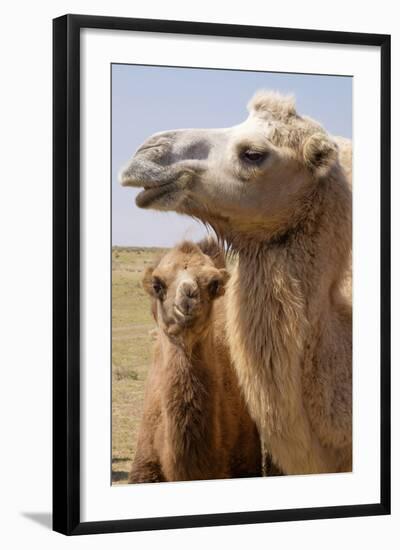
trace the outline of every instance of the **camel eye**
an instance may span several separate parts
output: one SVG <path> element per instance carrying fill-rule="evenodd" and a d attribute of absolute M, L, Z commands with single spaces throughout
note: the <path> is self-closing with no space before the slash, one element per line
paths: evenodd
<path fill-rule="evenodd" d="M 259 164 L 267 157 L 267 153 L 266 152 L 262 152 L 250 149 L 246 149 L 248 150 L 243 151 L 242 155 L 241 155 L 243 160 L 248 163 L 253 164 Z"/>
<path fill-rule="evenodd" d="M 218 294 L 219 288 L 219 281 L 215 279 L 208 284 L 208 289 L 211 296 L 214 297 Z"/>
<path fill-rule="evenodd" d="M 157 297 L 162 298 L 164 294 L 165 289 L 165 285 L 160 279 L 156 278 L 154 280 L 153 278 L 152 286 L 153 290 Z"/>

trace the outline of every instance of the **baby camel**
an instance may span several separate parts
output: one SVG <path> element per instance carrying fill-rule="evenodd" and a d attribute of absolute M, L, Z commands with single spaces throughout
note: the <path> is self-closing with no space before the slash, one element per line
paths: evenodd
<path fill-rule="evenodd" d="M 215 241 L 208 238 L 197 245 L 190 242 L 184 242 L 167 253 L 157 264 L 146 271 L 143 282 L 144 287 L 153 299 L 152 310 L 158 325 L 158 332 L 154 358 L 147 380 L 143 417 L 139 433 L 138 444 L 129 479 L 130 483 L 246 477 L 261 475 L 261 449 L 257 428 L 248 414 L 230 363 L 220 349 L 221 344 L 214 334 L 212 321 L 215 309 L 224 305 L 222 300 L 214 301 L 224 293 L 224 286 L 228 277 L 223 254 Z"/>

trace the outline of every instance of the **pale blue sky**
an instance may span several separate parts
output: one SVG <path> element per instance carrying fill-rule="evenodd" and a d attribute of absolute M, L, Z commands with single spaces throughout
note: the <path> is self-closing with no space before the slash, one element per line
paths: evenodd
<path fill-rule="evenodd" d="M 295 94 L 298 112 L 318 120 L 330 133 L 352 138 L 352 77 L 347 77 L 277 73 L 159 67 L 112 64 L 112 244 L 138 246 L 172 246 L 184 238 L 195 240 L 202 237 L 206 231 L 202 225 L 185 216 L 136 208 L 134 199 L 139 190 L 121 187 L 117 179 L 118 172 L 142 142 L 153 133 L 169 129 L 186 128 L 228 127 L 242 122 L 247 116 L 246 105 L 254 93 L 260 89 L 270 89 Z"/>

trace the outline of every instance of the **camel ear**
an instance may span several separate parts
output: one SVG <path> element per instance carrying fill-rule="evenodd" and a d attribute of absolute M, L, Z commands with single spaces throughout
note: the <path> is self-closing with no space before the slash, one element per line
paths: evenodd
<path fill-rule="evenodd" d="M 211 298 L 216 298 L 225 294 L 225 285 L 229 278 L 229 272 L 225 269 L 219 269 L 217 274 L 210 280 L 208 284 L 208 288 Z"/>
<path fill-rule="evenodd" d="M 214 264 L 218 269 L 222 269 L 226 266 L 224 250 L 213 237 L 207 237 L 200 241 L 197 245 L 204 254 L 210 257 Z"/>
<path fill-rule="evenodd" d="M 304 161 L 308 169 L 315 175 L 319 177 L 326 175 L 338 159 L 338 147 L 328 136 L 322 133 L 316 133 L 306 139 L 303 148 L 303 155 Z"/>

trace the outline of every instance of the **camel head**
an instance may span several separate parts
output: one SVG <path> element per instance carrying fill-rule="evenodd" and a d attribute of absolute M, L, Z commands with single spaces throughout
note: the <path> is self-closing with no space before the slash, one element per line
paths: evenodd
<path fill-rule="evenodd" d="M 197 244 L 186 241 L 166 253 L 156 265 L 148 268 L 144 274 L 143 285 L 146 291 L 153 299 L 153 312 L 159 326 L 168 336 L 177 337 L 187 337 L 192 340 L 204 334 L 210 323 L 210 317 L 214 300 L 223 295 L 228 277 L 223 253 L 218 244 L 212 239 L 206 239 Z"/>
<path fill-rule="evenodd" d="M 121 185 L 144 188 L 136 197 L 136 203 L 139 207 L 161 210 L 171 210 L 193 216 L 212 226 L 221 237 L 234 241 L 236 236 L 245 235 L 259 236 L 263 239 L 286 232 L 293 225 L 304 210 L 303 205 L 312 202 L 313 192 L 320 180 L 338 167 L 338 152 L 336 143 L 318 123 L 307 117 L 300 116 L 296 111 L 293 98 L 270 92 L 258 92 L 249 104 L 249 116 L 244 122 L 231 128 L 215 129 L 184 129 L 158 133 L 149 138 L 137 151 L 120 175 Z"/>

